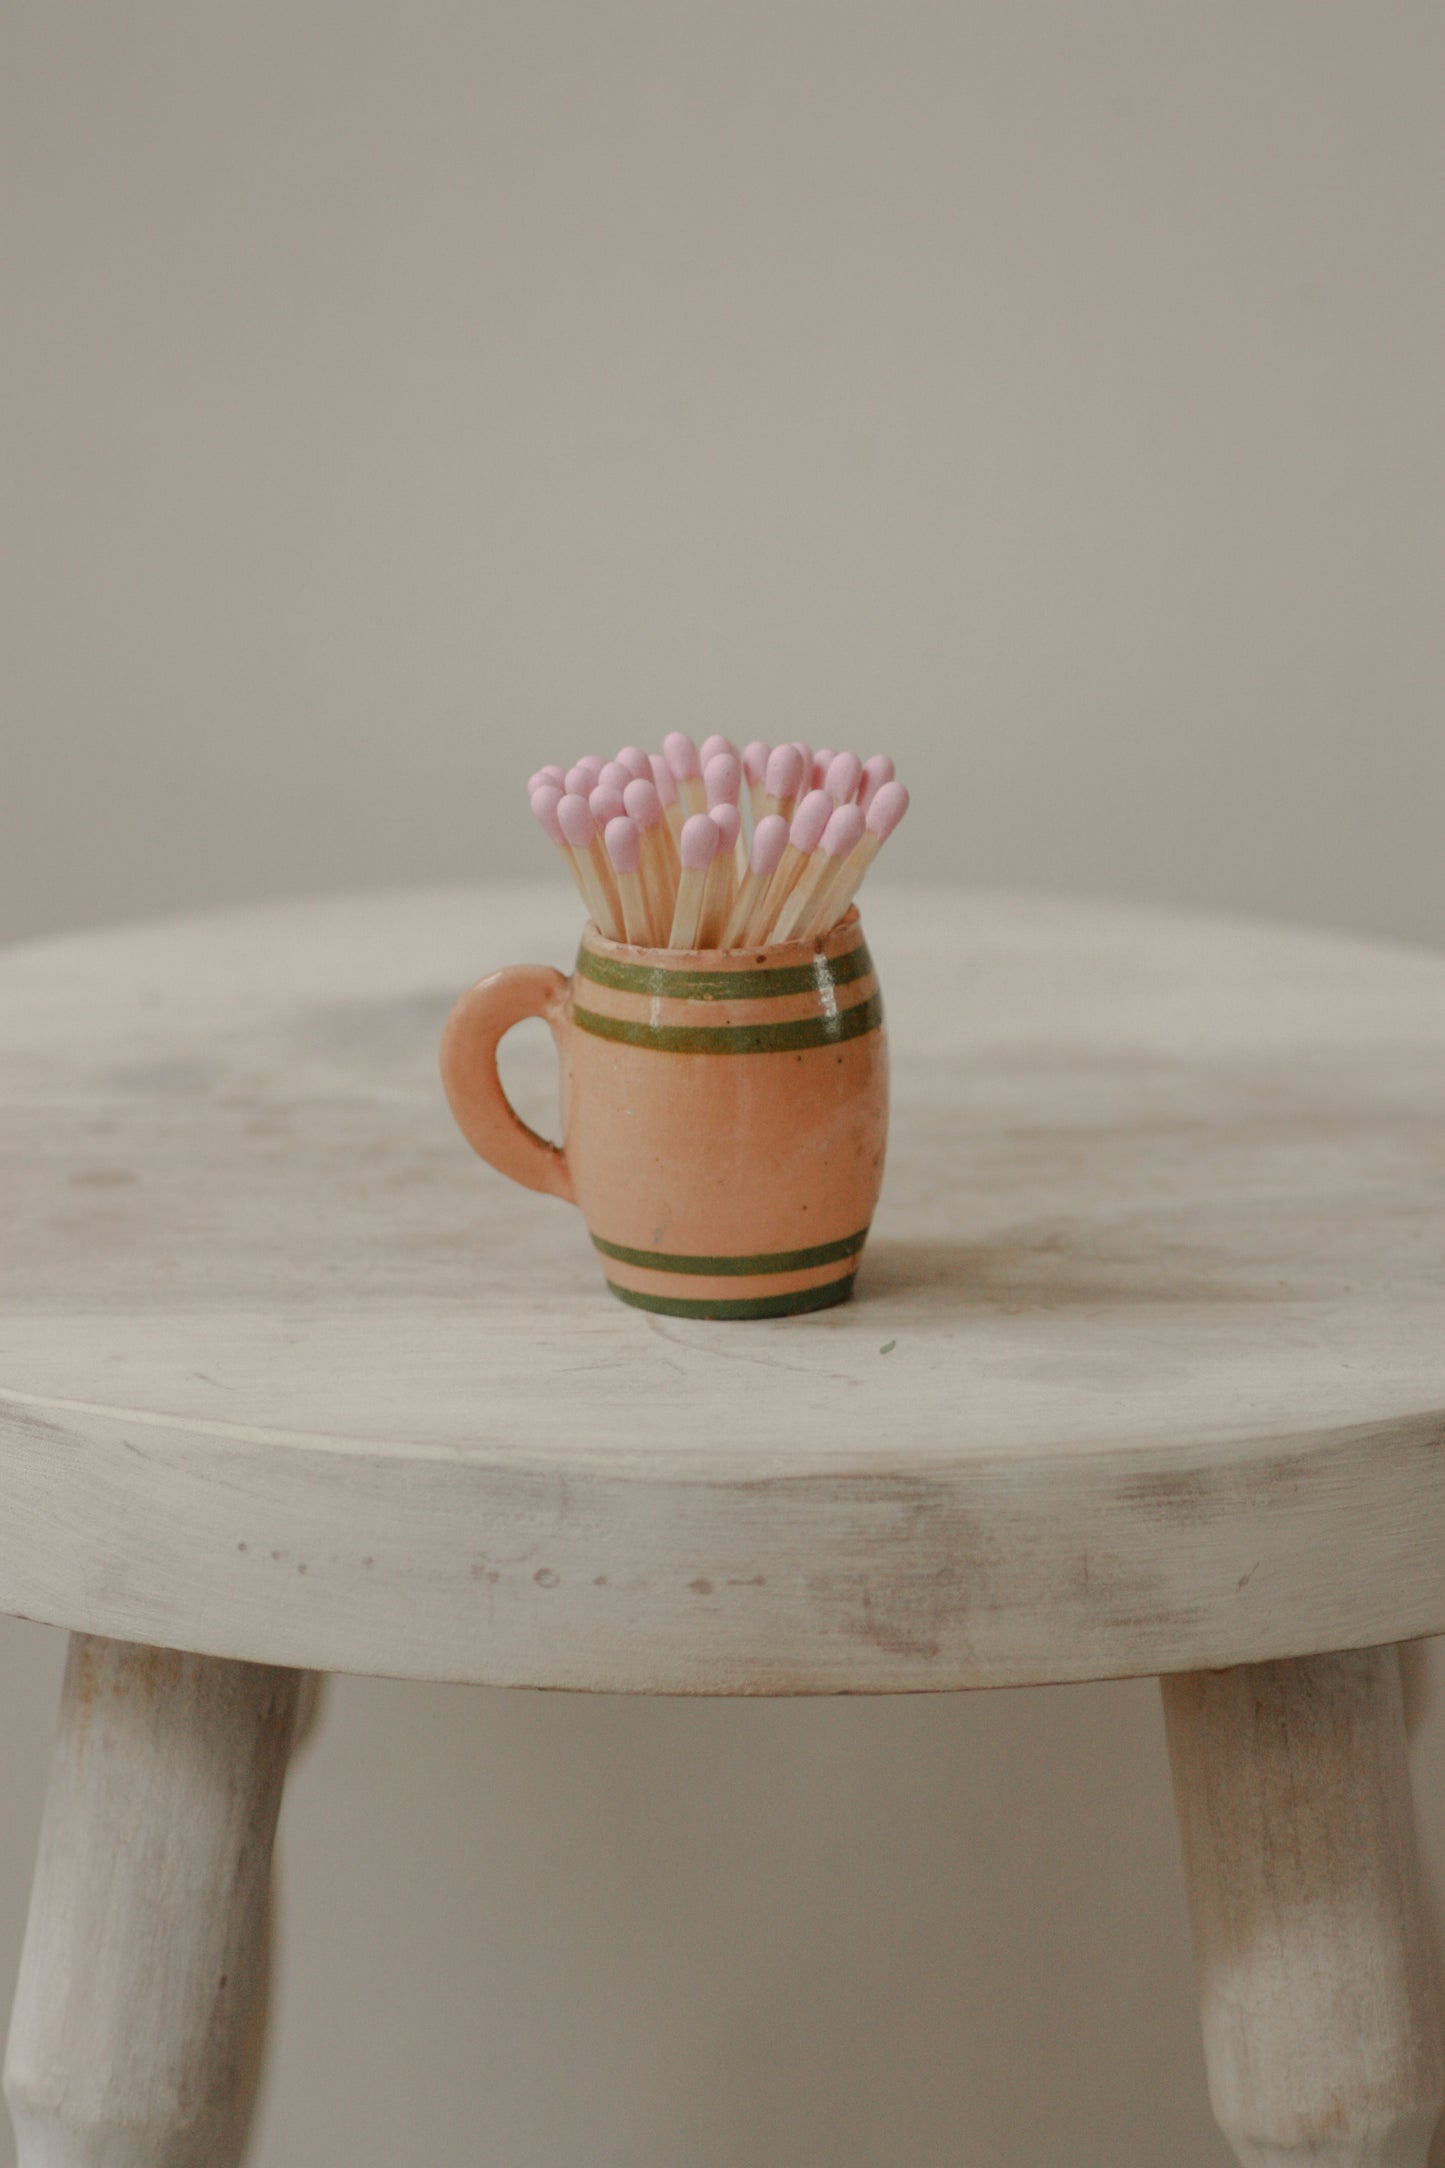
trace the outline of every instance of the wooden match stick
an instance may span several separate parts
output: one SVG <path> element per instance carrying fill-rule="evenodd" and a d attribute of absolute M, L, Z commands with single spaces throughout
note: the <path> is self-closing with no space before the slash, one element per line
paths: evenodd
<path fill-rule="evenodd" d="M 817 849 L 828 820 L 834 810 L 831 799 L 822 790 L 808 793 L 799 803 L 790 827 L 787 847 L 745 933 L 744 945 L 772 942 L 779 938 L 776 927 L 779 914 Z"/>
<path fill-rule="evenodd" d="M 826 932 L 835 924 L 846 906 L 839 899 L 856 885 L 852 869 L 866 839 L 865 817 L 859 807 L 851 801 L 838 811 L 848 816 L 846 822 L 840 819 L 836 831 L 826 832 L 818 856 L 825 861 L 823 875 L 814 895 L 812 904 L 797 931 L 799 938 L 813 939 Z"/>
<path fill-rule="evenodd" d="M 895 773 L 894 762 L 888 755 L 876 754 L 864 761 L 858 801 L 866 815 L 874 797 L 883 784 L 893 780 Z"/>
<path fill-rule="evenodd" d="M 587 801 L 600 835 L 605 838 L 605 830 L 609 820 L 625 815 L 625 803 L 622 791 L 600 782 L 589 795 Z"/>
<path fill-rule="evenodd" d="M 877 788 L 865 818 L 865 832 L 853 848 L 823 902 L 815 913 L 811 932 L 826 932 L 845 915 L 864 877 L 883 844 L 908 810 L 909 794 L 905 786 L 890 779 Z"/>
<path fill-rule="evenodd" d="M 603 764 L 597 756 L 584 756 L 569 769 L 564 780 L 564 793 L 587 797 L 598 782 Z"/>
<path fill-rule="evenodd" d="M 765 815 L 759 821 L 754 834 L 748 867 L 718 945 L 727 950 L 746 945 L 744 937 L 788 842 L 788 823 L 778 815 Z"/>
<path fill-rule="evenodd" d="M 741 756 L 737 747 L 731 739 L 721 734 L 713 734 L 705 739 L 699 751 L 700 765 L 705 778 L 709 761 L 721 755 L 737 760 L 741 774 Z"/>
<path fill-rule="evenodd" d="M 728 804 L 738 809 L 741 784 L 741 763 L 734 752 L 721 752 L 713 755 L 704 765 L 703 773 L 709 811 L 715 811 L 720 805 Z M 735 877 L 740 883 L 747 870 L 746 846 L 740 824 L 736 845 Z"/>
<path fill-rule="evenodd" d="M 566 771 L 557 763 L 549 763 L 538 770 L 528 780 L 527 788 L 529 800 L 537 789 L 544 786 L 555 786 L 560 793 L 565 792 L 565 779 Z"/>
<path fill-rule="evenodd" d="M 862 777 L 862 764 L 858 756 L 851 752 L 841 751 L 834 755 L 823 778 L 821 787 L 827 790 L 836 805 L 852 802 L 856 797 Z"/>
<path fill-rule="evenodd" d="M 724 802 L 707 814 L 721 839 L 715 858 L 708 868 L 708 884 L 702 893 L 702 925 L 698 930 L 698 947 L 718 947 L 732 907 L 732 896 L 737 889 L 737 844 L 744 818 L 736 807 Z"/>
<path fill-rule="evenodd" d="M 768 760 L 765 771 L 762 809 L 763 815 L 776 814 L 791 822 L 801 796 L 807 792 L 808 761 L 802 748 L 793 742 L 775 747 Z"/>
<path fill-rule="evenodd" d="M 832 807 L 817 849 L 779 914 L 773 937 L 779 942 L 806 937 L 829 884 L 864 833 L 864 816 L 856 804 Z"/>
<path fill-rule="evenodd" d="M 835 755 L 833 748 L 823 747 L 814 752 L 811 765 L 810 782 L 812 788 L 822 788 L 829 767 Z"/>
<path fill-rule="evenodd" d="M 578 860 L 561 828 L 557 810 L 564 793 L 552 783 L 538 785 L 530 794 L 531 810 L 549 837 L 560 851 L 577 886 L 585 907 L 591 912 L 591 898 L 583 880 Z"/>
<path fill-rule="evenodd" d="M 651 779 L 652 774 L 649 755 L 637 746 L 627 745 L 620 748 L 616 756 L 616 763 L 626 769 L 631 778 L 646 781 Z"/>
<path fill-rule="evenodd" d="M 622 762 L 615 760 L 604 764 L 599 774 L 597 787 L 612 788 L 620 794 L 624 793 L 628 783 L 634 779 L 634 772 Z"/>
<path fill-rule="evenodd" d="M 698 948 L 704 898 L 708 872 L 721 846 L 721 834 L 715 822 L 704 813 L 689 817 L 684 824 L 679 843 L 681 869 L 673 918 L 667 945 L 674 949 Z"/>
<path fill-rule="evenodd" d="M 742 754 L 742 771 L 749 797 L 754 832 L 765 810 L 763 803 L 765 776 L 770 748 L 762 741 L 755 740 L 748 743 Z"/>
<path fill-rule="evenodd" d="M 709 816 L 719 833 L 720 845 L 708 872 L 697 946 L 716 949 L 721 943 L 722 930 L 731 909 L 736 887 L 736 850 L 741 824 L 739 809 L 735 804 L 724 801 L 710 811 Z"/>
<path fill-rule="evenodd" d="M 720 753 L 712 756 L 704 766 L 703 777 L 708 810 L 712 810 L 717 804 L 726 802 L 736 806 L 739 802 L 741 778 L 741 763 L 734 754 Z"/>
<path fill-rule="evenodd" d="M 635 946 L 657 946 L 654 930 L 641 875 L 641 837 L 635 821 L 623 814 L 608 821 L 604 836 L 605 846 L 613 869 L 620 902 L 626 941 Z"/>
<path fill-rule="evenodd" d="M 587 800 L 579 794 L 567 793 L 557 805 L 557 818 L 576 865 L 579 882 L 592 917 L 604 935 L 613 940 L 622 939 L 620 909 L 608 860 Z"/>
<path fill-rule="evenodd" d="M 671 732 L 663 740 L 663 756 L 676 782 L 678 796 L 686 816 L 703 814 L 708 809 L 698 750 L 690 736 L 682 732 Z"/>
<path fill-rule="evenodd" d="M 674 853 L 657 792 L 652 782 L 638 779 L 629 784 L 624 794 L 625 811 L 640 831 L 641 873 L 655 945 L 665 945 L 671 924 L 675 899 Z"/>
<path fill-rule="evenodd" d="M 661 755 L 652 755 L 649 759 L 653 782 L 658 794 L 675 854 L 683 822 L 686 816 L 679 800 L 676 780 L 667 761 Z"/>

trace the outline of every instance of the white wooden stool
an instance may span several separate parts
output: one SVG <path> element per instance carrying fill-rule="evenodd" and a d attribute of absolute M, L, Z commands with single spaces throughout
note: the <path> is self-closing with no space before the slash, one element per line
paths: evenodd
<path fill-rule="evenodd" d="M 1162 1674 L 1216 2115 L 1243 2163 L 1421 2168 L 1443 2097 L 1441 2018 L 1409 1797 L 1395 1642 L 1445 1630 L 1445 960 L 1298 932 L 1099 906 L 885 890 L 867 899 L 896 1071 L 890 1173 L 853 1305 L 798 1320 L 722 1325 L 649 1317 L 610 1298 L 578 1217 L 481 1169 L 452 1127 L 435 1076 L 435 1041 L 452 996 L 484 968 L 570 956 L 577 909 L 562 893 L 505 888 L 268 908 L 39 943 L 0 959 L 5 1242 L 0 1247 L 0 1607 L 74 1633 L 4 2080 L 27 2168 L 224 2168 L 241 2154 L 263 2023 L 270 1844 L 304 1676 L 329 1670 L 605 1691 L 740 1694 L 944 1690 Z"/>

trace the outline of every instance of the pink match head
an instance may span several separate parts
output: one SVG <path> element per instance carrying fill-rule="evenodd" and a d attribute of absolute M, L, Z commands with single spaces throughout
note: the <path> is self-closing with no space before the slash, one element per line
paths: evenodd
<path fill-rule="evenodd" d="M 735 849 L 741 825 L 741 817 L 737 805 L 724 801 L 711 808 L 708 816 L 717 828 L 721 839 L 721 848 L 730 853 Z"/>
<path fill-rule="evenodd" d="M 638 779 L 629 783 L 623 793 L 625 811 L 641 832 L 651 831 L 662 819 L 662 806 L 656 789 L 652 781 Z"/>
<path fill-rule="evenodd" d="M 684 871 L 703 871 L 709 866 L 721 847 L 722 839 L 720 830 L 710 813 L 690 816 L 683 824 L 679 840 L 680 865 Z"/>
<path fill-rule="evenodd" d="M 804 786 L 805 766 L 801 750 L 794 744 L 784 744 L 775 748 L 767 761 L 765 772 L 765 789 L 769 795 L 780 800 L 795 800 Z"/>
<path fill-rule="evenodd" d="M 789 838 L 789 824 L 779 815 L 766 815 L 759 821 L 753 837 L 749 866 L 751 873 L 758 878 L 768 878 L 778 865 Z"/>
<path fill-rule="evenodd" d="M 565 839 L 558 818 L 558 808 L 563 794 L 554 784 L 544 783 L 536 787 L 530 795 L 531 810 L 551 839 L 559 845 L 565 845 Z"/>
<path fill-rule="evenodd" d="M 734 805 L 738 803 L 741 775 L 740 766 L 736 755 L 731 753 L 717 753 L 705 763 L 703 773 L 709 809 L 724 803 Z"/>
<path fill-rule="evenodd" d="M 530 777 L 527 785 L 529 798 L 539 788 L 545 786 L 554 786 L 560 791 L 565 790 L 565 771 L 559 764 L 551 763 L 542 767 Z"/>
<path fill-rule="evenodd" d="M 892 781 L 895 774 L 895 764 L 889 756 L 876 753 L 864 762 L 858 800 L 866 815 L 877 792 L 884 784 Z"/>
<path fill-rule="evenodd" d="M 599 783 L 588 797 L 588 804 L 594 820 L 600 830 L 604 830 L 609 822 L 625 815 L 624 796 L 622 790 Z"/>
<path fill-rule="evenodd" d="M 835 755 L 833 749 L 824 747 L 817 750 L 812 756 L 811 777 L 813 788 L 822 788 L 829 767 Z"/>
<path fill-rule="evenodd" d="M 702 769 L 705 776 L 710 761 L 720 756 L 729 756 L 740 762 L 737 746 L 724 735 L 714 734 L 704 739 L 699 756 Z"/>
<path fill-rule="evenodd" d="M 865 817 L 857 805 L 849 803 L 836 806 L 830 815 L 821 840 L 821 849 L 828 857 L 839 859 L 846 858 L 865 834 Z"/>
<path fill-rule="evenodd" d="M 748 743 L 744 748 L 742 756 L 742 769 L 744 777 L 750 786 L 763 783 L 769 757 L 769 747 L 762 741 L 755 740 Z"/>
<path fill-rule="evenodd" d="M 634 874 L 640 869 L 640 837 L 637 825 L 623 814 L 608 821 L 604 834 L 606 850 L 613 866 L 619 874 Z"/>
<path fill-rule="evenodd" d="M 680 782 L 700 775 L 701 769 L 698 751 L 692 739 L 685 732 L 671 732 L 663 740 L 663 756 L 675 779 Z"/>
<path fill-rule="evenodd" d="M 838 806 L 844 805 L 855 798 L 862 776 L 862 764 L 857 755 L 851 752 L 841 751 L 834 756 L 821 783 Z"/>
<path fill-rule="evenodd" d="M 835 810 L 832 800 L 821 789 L 808 792 L 797 805 L 789 835 L 790 846 L 804 852 L 810 852 L 817 848 L 826 827 Z"/>
<path fill-rule="evenodd" d="M 630 744 L 621 748 L 616 755 L 616 763 L 625 769 L 631 777 L 641 780 L 649 780 L 651 773 L 649 755 L 637 747 Z"/>
<path fill-rule="evenodd" d="M 570 792 L 561 798 L 556 810 L 563 837 L 567 844 L 575 849 L 584 850 L 590 847 L 596 831 L 596 826 L 586 798 L 579 794 Z"/>
<path fill-rule="evenodd" d="M 567 771 L 564 781 L 565 793 L 588 797 L 592 789 L 596 787 L 602 764 L 597 762 L 595 769 L 589 761 L 583 760 L 575 764 Z"/>
<path fill-rule="evenodd" d="M 624 793 L 628 783 L 633 779 L 633 771 L 617 760 L 604 763 L 597 780 L 598 787 L 612 788 L 619 793 Z"/>
<path fill-rule="evenodd" d="M 882 841 L 892 833 L 908 809 L 910 798 L 907 788 L 902 784 L 890 779 L 878 788 L 869 807 L 866 818 L 867 829 Z"/>
<path fill-rule="evenodd" d="M 667 761 L 661 755 L 650 755 L 649 761 L 653 782 L 661 803 L 664 807 L 676 803 L 678 797 L 676 780 Z"/>

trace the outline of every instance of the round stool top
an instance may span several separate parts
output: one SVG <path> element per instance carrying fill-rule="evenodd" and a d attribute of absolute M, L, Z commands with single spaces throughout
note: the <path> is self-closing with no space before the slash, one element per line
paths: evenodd
<path fill-rule="evenodd" d="M 1301 931 L 1069 901 L 881 888 L 864 912 L 887 1011 L 895 1083 L 888 1177 L 852 1304 L 808 1317 L 730 1324 L 658 1318 L 615 1301 L 575 1212 L 510 1185 L 469 1154 L 437 1084 L 436 1041 L 452 997 L 504 961 L 571 961 L 579 913 L 561 889 L 498 887 L 267 907 L 35 943 L 0 957 L 5 1240 L 0 1245 L 0 1608 L 116 1637 L 317 1668 L 594 1689 L 756 1692 L 948 1689 L 1210 1666 L 1445 1631 L 1445 959 Z M 539 1026 L 514 1065 L 526 1092 L 541 1090 L 553 1051 Z"/>

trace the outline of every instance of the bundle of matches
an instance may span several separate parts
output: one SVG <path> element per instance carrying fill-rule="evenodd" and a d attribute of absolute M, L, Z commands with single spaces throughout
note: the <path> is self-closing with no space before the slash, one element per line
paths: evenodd
<path fill-rule="evenodd" d="M 756 740 L 741 751 L 721 735 L 708 738 L 699 749 L 684 732 L 666 737 L 660 756 L 626 745 L 611 762 L 589 754 L 567 769 L 551 764 L 530 777 L 531 810 L 567 861 L 589 916 L 608 939 L 640 946 L 733 950 L 822 937 L 845 916 L 871 863 L 908 808 L 909 796 L 888 756 L 812 749 L 798 740 L 771 748 Z"/>

